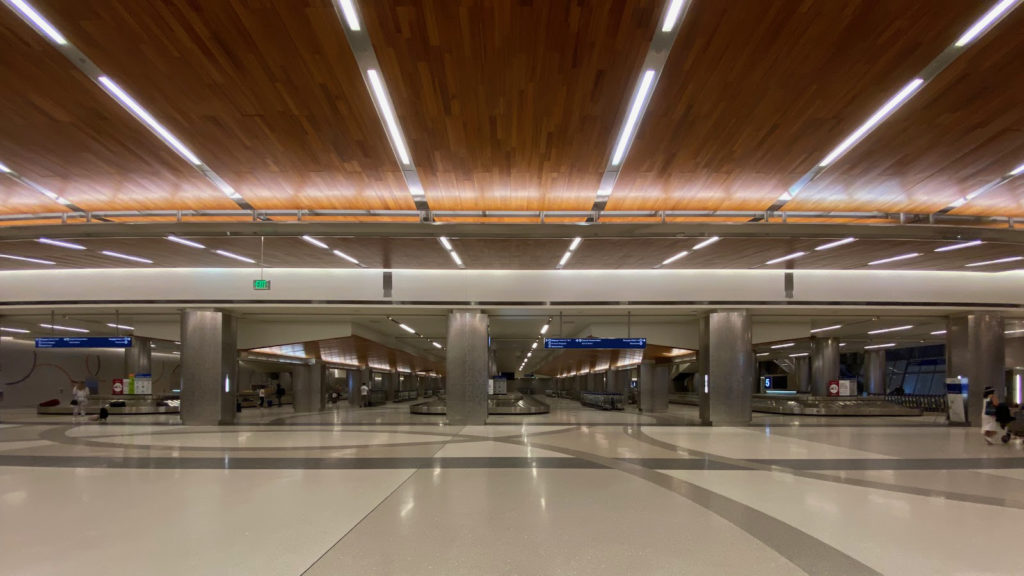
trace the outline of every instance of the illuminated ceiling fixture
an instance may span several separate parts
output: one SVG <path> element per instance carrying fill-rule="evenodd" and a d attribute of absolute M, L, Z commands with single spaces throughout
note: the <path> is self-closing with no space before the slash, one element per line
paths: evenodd
<path fill-rule="evenodd" d="M 536 349 L 539 343 L 535 342 L 531 345 L 531 349 Z"/>
<path fill-rule="evenodd" d="M 815 333 L 832 330 L 837 329 L 842 327 L 842 325 L 838 324 L 810 330 L 811 333 Z"/>
<path fill-rule="evenodd" d="M 967 45 L 985 31 L 1010 9 L 1015 4 L 1021 0 L 1002 0 L 994 6 L 968 29 L 954 44 L 956 47 L 961 48 Z"/>
<path fill-rule="evenodd" d="M 440 343 L 436 342 L 431 342 L 432 345 L 437 348 L 441 350 L 442 346 Z"/>
<path fill-rule="evenodd" d="M 894 343 L 887 343 L 885 344 L 870 345 L 864 346 L 865 351 L 866 350 L 871 349 L 875 349 L 893 347 L 897 345 Z"/>
<path fill-rule="evenodd" d="M 339 250 L 334 250 L 332 251 L 336 256 L 340 257 L 357 265 L 362 266 L 358 260 L 354 258 Z"/>
<path fill-rule="evenodd" d="M 913 328 L 913 325 L 902 325 L 904 326 L 892 327 L 893 328 L 880 329 L 867 332 L 870 335 L 906 330 Z"/>
<path fill-rule="evenodd" d="M 975 240 L 973 241 L 953 244 L 941 247 L 934 250 L 936 252 L 942 252 L 960 249 L 963 248 L 980 245 L 983 243 L 981 240 Z"/>
<path fill-rule="evenodd" d="M 438 238 L 439 241 L 459 268 L 465 268 L 463 262 L 454 249 L 450 241 L 447 237 L 442 236 Z"/>
<path fill-rule="evenodd" d="M 689 251 L 683 251 L 668 258 L 661 263 L 661 267 L 662 266 L 669 264 L 689 254 Z"/>
<path fill-rule="evenodd" d="M 449 252 L 451 257 L 456 264 L 460 268 L 465 268 L 463 262 L 457 253 L 453 250 Z"/>
<path fill-rule="evenodd" d="M 698 250 L 708 246 L 718 241 L 720 238 L 716 236 L 707 239 L 699 243 L 693 247 L 693 250 Z"/>
<path fill-rule="evenodd" d="M 580 244 L 583 238 L 579 237 L 575 237 L 570 245 L 569 249 L 570 251 L 574 251 Z"/>
<path fill-rule="evenodd" d="M 765 263 L 768 265 L 779 263 L 785 261 L 791 260 L 802 256 L 806 254 L 806 252 L 797 252 L 782 257 L 771 260 Z"/>
<path fill-rule="evenodd" d="M 580 245 L 582 241 L 582 237 L 576 237 L 572 242 L 569 247 L 567 251 L 566 251 L 556 267 L 556 269 L 562 269 L 571 257 L 576 249 Z"/>
<path fill-rule="evenodd" d="M 54 27 L 31 6 L 22 0 L 9 0 L 16 10 L 29 19 L 37 29 L 59 45 L 67 45 L 66 39 L 62 36 L 58 30 Z"/>
<path fill-rule="evenodd" d="M 857 240 L 856 238 L 852 237 L 842 239 L 819 246 L 814 249 L 816 251 L 821 251 L 826 250 L 843 245 L 851 243 Z"/>
<path fill-rule="evenodd" d="M 165 238 L 168 240 L 179 244 L 191 247 L 201 249 L 206 249 L 205 245 L 189 240 L 172 235 L 170 235 Z"/>
<path fill-rule="evenodd" d="M 619 166 L 623 161 L 625 154 L 632 142 L 640 115 L 647 106 L 649 96 L 656 74 L 655 70 L 644 70 L 638 89 L 633 97 L 626 120 L 620 132 L 611 162 L 612 166 Z"/>
<path fill-rule="evenodd" d="M 919 87 L 923 84 L 924 80 L 920 78 L 915 78 L 901 89 L 896 95 L 891 98 L 864 123 L 826 156 L 817 166 L 826 167 L 832 163 L 862 139 L 916 92 Z"/>
<path fill-rule="evenodd" d="M 794 346 L 796 344 L 791 342 L 792 343 L 787 343 L 776 345 L 771 346 L 770 348 L 775 349 L 785 348 Z"/>
<path fill-rule="evenodd" d="M 20 333 L 22 334 L 29 333 L 29 330 L 17 329 L 16 328 L 0 327 L 0 331 L 8 332 L 13 333 Z"/>
<path fill-rule="evenodd" d="M 402 132 L 397 122 L 390 99 L 378 72 L 376 69 L 368 69 L 366 73 L 371 87 L 374 100 L 384 119 L 392 145 L 401 165 L 406 166 L 410 164 L 410 159 Z"/>
<path fill-rule="evenodd" d="M 1010 330 L 1004 331 L 1004 334 L 1024 333 L 1024 329 L 1013 329 L 1015 330 Z"/>
<path fill-rule="evenodd" d="M 187 148 L 183 143 L 161 124 L 146 110 L 116 83 L 107 76 L 99 76 L 97 80 L 108 92 L 112 96 L 144 123 L 180 155 L 196 167 L 203 164 L 196 155 Z"/>
<path fill-rule="evenodd" d="M 80 333 L 89 333 L 90 330 L 71 327 L 61 326 L 59 325 L 43 324 L 41 322 L 40 327 L 47 328 L 55 330 L 60 330 L 73 332 Z"/>
<path fill-rule="evenodd" d="M 451 251 L 453 248 L 448 238 L 443 236 L 438 238 L 440 242 L 446 250 Z"/>
<path fill-rule="evenodd" d="M 666 12 L 661 31 L 664 32 L 671 32 L 674 28 L 678 21 L 685 3 L 685 0 L 672 0 Z"/>
<path fill-rule="evenodd" d="M 757 353 L 756 356 L 759 357 L 768 356 L 771 354 L 767 352 L 762 352 L 764 353 Z"/>
<path fill-rule="evenodd" d="M 102 251 L 101 253 L 108 256 L 131 261 L 148 264 L 152 264 L 154 261 L 147 259 L 143 258 L 112 251 Z"/>
<path fill-rule="evenodd" d="M 37 241 L 41 243 L 60 247 L 78 250 L 86 250 L 86 247 L 75 243 L 64 241 L 53 240 L 48 238 L 39 238 Z"/>
<path fill-rule="evenodd" d="M 541 327 L 540 332 L 541 335 L 546 334 L 550 327 L 550 322 L 544 325 Z"/>
<path fill-rule="evenodd" d="M 352 0 L 337 0 L 338 7 L 341 11 L 350 30 L 355 31 L 360 31 L 361 27 L 355 7 Z"/>
<path fill-rule="evenodd" d="M 329 249 L 328 245 L 317 239 L 307 235 L 302 235 L 301 239 L 315 246 L 325 249 Z"/>
<path fill-rule="evenodd" d="M 947 333 L 947 330 L 940 330 L 936 331 L 930 332 L 931 335 L 943 335 Z"/>
<path fill-rule="evenodd" d="M 966 267 L 973 267 L 991 265 L 1011 262 L 1018 261 L 1024 259 L 1024 256 L 1014 256 L 1016 257 L 1011 257 L 988 261 L 978 262 L 967 264 L 966 263 Z"/>
<path fill-rule="evenodd" d="M 215 250 L 215 253 L 230 258 L 244 262 L 255 264 L 256 262 L 255 260 L 224 250 Z"/>
<path fill-rule="evenodd" d="M 873 261 L 868 263 L 870 266 L 882 264 L 901 260 L 913 258 L 922 255 L 919 253 L 909 253 L 889 258 Z"/>
<path fill-rule="evenodd" d="M 109 327 L 120 329 L 129 330 L 134 330 L 134 327 L 129 326 L 125 325 L 121 325 L 113 323 L 107 323 L 106 325 Z"/>
<path fill-rule="evenodd" d="M 399 323 L 399 327 L 405 331 L 411 333 L 415 334 L 415 330 L 412 328 L 408 326 L 403 323 Z"/>
<path fill-rule="evenodd" d="M 800 357 L 804 357 L 809 356 L 809 353 L 803 352 L 805 353 L 799 353 L 789 354 L 789 357 L 793 358 Z"/>
<path fill-rule="evenodd" d="M 55 265 L 55 262 L 39 259 L 12 255 L 0 254 L 0 258 L 4 258 L 14 260 L 29 262 L 47 265 Z"/>
<path fill-rule="evenodd" d="M 1024 164 L 1021 164 L 1009 173 L 1010 176 L 1015 176 L 1019 175 L 1024 172 Z"/>

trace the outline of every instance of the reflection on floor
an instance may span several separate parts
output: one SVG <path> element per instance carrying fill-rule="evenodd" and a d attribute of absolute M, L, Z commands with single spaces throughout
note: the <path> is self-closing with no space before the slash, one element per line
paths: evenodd
<path fill-rule="evenodd" d="M 697 421 L 693 408 L 680 406 L 667 413 L 601 412 L 557 399 L 550 414 L 515 420 L 491 420 L 488 426 L 450 427 L 440 417 L 409 416 L 407 404 L 361 409 L 338 406 L 319 413 L 295 414 L 290 407 L 244 410 L 236 427 L 192 427 L 166 416 L 122 417 L 103 425 L 15 410 L 0 411 L 0 574 L 243 574 L 247 575 L 352 574 L 890 574 L 1019 573 L 1017 559 L 998 553 L 1000 536 L 1011 539 L 1024 521 L 1024 450 L 1017 446 L 986 446 L 976 430 L 943 426 L 936 417 L 901 419 L 823 419 L 756 415 L 754 426 L 739 428 L 683 426 Z"/>

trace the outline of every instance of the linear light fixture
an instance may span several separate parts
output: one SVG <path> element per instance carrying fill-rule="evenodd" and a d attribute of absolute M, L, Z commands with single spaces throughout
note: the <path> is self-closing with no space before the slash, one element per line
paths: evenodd
<path fill-rule="evenodd" d="M 662 265 L 666 265 L 671 263 L 689 254 L 689 251 L 683 251 L 668 258 L 662 262 Z"/>
<path fill-rule="evenodd" d="M 930 332 L 931 335 L 943 335 L 947 333 L 947 330 L 940 330 L 936 331 Z"/>
<path fill-rule="evenodd" d="M 557 266 L 558 269 L 560 269 L 566 264 L 570 257 L 571 257 L 572 253 L 571 251 L 566 251 L 563 256 L 559 262 Z"/>
<path fill-rule="evenodd" d="M 215 253 L 230 258 L 248 263 L 255 264 L 255 260 L 228 251 L 222 250 L 215 250 Z"/>
<path fill-rule="evenodd" d="M 1003 0 L 994 6 L 969 28 L 955 43 L 955 47 L 964 47 L 976 38 L 997 20 L 1001 16 L 1019 0 Z"/>
<path fill-rule="evenodd" d="M 665 18 L 661 30 L 663 32 L 671 32 L 674 28 L 678 21 L 685 3 L 685 0 L 672 0 L 666 12 Z"/>
<path fill-rule="evenodd" d="M 41 323 L 40 326 L 44 328 L 49 328 L 55 330 L 61 330 L 79 333 L 89 333 L 89 330 L 85 329 L 76 328 L 57 325 L 45 324 Z"/>
<path fill-rule="evenodd" d="M 4 258 L 14 260 L 29 262 L 48 265 L 55 265 L 55 262 L 39 259 L 12 255 L 0 254 L 0 258 Z"/>
<path fill-rule="evenodd" d="M 837 329 L 842 327 L 842 324 L 836 324 L 838 325 L 833 325 L 810 330 L 811 333 L 815 333 L 827 331 Z"/>
<path fill-rule="evenodd" d="M 13 173 L 13 171 L 3 163 L 0 163 L 0 173 L 3 173 L 8 174 Z"/>
<path fill-rule="evenodd" d="M 801 251 L 768 261 L 766 264 L 769 265 L 779 263 L 785 261 L 791 260 L 802 256 L 807 253 Z"/>
<path fill-rule="evenodd" d="M 562 269 L 574 253 L 575 249 L 580 245 L 582 241 L 582 237 L 576 237 L 571 243 L 567 251 L 566 251 L 556 267 L 556 269 Z"/>
<path fill-rule="evenodd" d="M 550 327 L 550 323 L 546 323 L 548 324 L 543 325 L 541 329 L 540 328 L 540 333 L 541 335 L 546 334 Z"/>
<path fill-rule="evenodd" d="M 439 237 L 440 242 L 446 250 L 450 251 L 454 249 L 453 248 L 448 238 L 443 236 Z"/>
<path fill-rule="evenodd" d="M 570 245 L 569 249 L 570 251 L 574 251 L 580 244 L 583 238 L 579 237 L 575 237 Z"/>
<path fill-rule="evenodd" d="M 37 241 L 41 243 L 60 247 L 78 250 L 86 250 L 86 247 L 75 243 L 64 241 L 53 240 L 48 238 L 39 238 Z"/>
<path fill-rule="evenodd" d="M 1024 164 L 1021 164 L 1009 173 L 1010 176 L 1015 176 L 1019 175 L 1024 172 Z"/>
<path fill-rule="evenodd" d="M 776 345 L 771 346 L 772 349 L 777 349 L 791 347 L 795 345 L 796 344 L 791 342 L 789 343 L 788 343 Z"/>
<path fill-rule="evenodd" d="M 826 250 L 843 245 L 851 243 L 857 240 L 856 238 L 852 237 L 842 239 L 819 246 L 814 249 L 816 251 L 821 251 Z"/>
<path fill-rule="evenodd" d="M 407 325 L 403 323 L 399 323 L 399 327 L 407 332 L 415 334 L 415 330 Z"/>
<path fill-rule="evenodd" d="M 302 235 L 301 239 L 315 246 L 325 249 L 329 249 L 328 245 L 321 241 L 317 239 L 307 235 Z"/>
<path fill-rule="evenodd" d="M 60 45 L 66 45 L 67 41 L 54 26 L 53 26 L 44 18 L 31 6 L 22 0 L 10 0 L 11 4 L 34 24 L 38 30 L 42 32 L 54 42 Z"/>
<path fill-rule="evenodd" d="M 873 349 L 893 347 L 897 345 L 894 343 L 885 343 L 887 344 L 868 345 L 864 347 L 865 350 L 869 349 Z"/>
<path fill-rule="evenodd" d="M 867 332 L 871 335 L 896 331 L 908 330 L 914 327 L 913 325 L 902 325 L 904 326 L 892 327 L 893 328 L 880 329 Z"/>
<path fill-rule="evenodd" d="M 122 259 L 136 262 L 148 264 L 152 264 L 154 262 L 151 260 L 135 256 L 125 254 L 113 251 L 102 251 L 101 253 L 108 256 Z"/>
<path fill-rule="evenodd" d="M 360 31 L 361 29 L 359 18 L 352 0 L 337 0 L 339 6 L 351 31 Z"/>
<path fill-rule="evenodd" d="M 1005 263 L 1017 261 L 1024 259 L 1024 256 L 1014 256 L 1016 257 L 1011 257 L 988 261 L 978 262 L 966 264 L 966 267 L 973 267 L 982 266 Z"/>
<path fill-rule="evenodd" d="M 756 356 L 759 357 L 768 356 L 771 354 L 767 352 L 762 352 L 764 353 L 757 353 Z"/>
<path fill-rule="evenodd" d="M 160 138 L 194 166 L 201 166 L 203 162 L 176 137 L 160 123 L 145 109 L 116 83 L 105 75 L 98 77 L 98 80 L 108 92 L 112 96 L 157 134 Z"/>
<path fill-rule="evenodd" d="M 941 247 L 934 250 L 936 252 L 944 252 L 983 244 L 983 241 L 979 240 L 975 240 L 969 242 L 957 243 Z"/>
<path fill-rule="evenodd" d="M 707 239 L 699 243 L 693 247 L 693 250 L 698 250 L 708 246 L 718 241 L 720 237 L 715 236 Z"/>
<path fill-rule="evenodd" d="M 920 78 L 915 78 L 901 89 L 896 95 L 891 98 L 880 108 L 863 124 L 827 155 L 817 166 L 821 167 L 827 167 L 863 138 L 905 101 L 923 84 L 924 80 Z"/>
<path fill-rule="evenodd" d="M 0 327 L 0 331 L 8 332 L 13 333 L 18 333 L 22 334 L 29 333 L 29 330 L 25 330 L 21 329 L 4 327 Z"/>
<path fill-rule="evenodd" d="M 431 342 L 432 345 L 437 348 L 441 350 L 442 346 L 440 343 L 436 342 Z"/>
<path fill-rule="evenodd" d="M 129 330 L 134 330 L 134 327 L 129 326 L 125 325 L 121 325 L 113 323 L 107 323 L 106 325 L 109 327 L 120 329 Z"/>
<path fill-rule="evenodd" d="M 538 345 L 537 341 L 531 344 L 531 349 L 536 349 Z"/>
<path fill-rule="evenodd" d="M 463 262 L 459 256 L 456 251 L 452 250 L 449 253 L 451 257 L 458 267 L 464 268 Z"/>
<path fill-rule="evenodd" d="M 789 357 L 793 358 L 809 356 L 809 353 L 805 352 L 803 353 L 799 353 L 789 354 Z"/>
<path fill-rule="evenodd" d="M 205 245 L 196 242 L 172 235 L 168 235 L 166 239 L 173 242 L 187 246 L 200 249 L 206 249 Z"/>
<path fill-rule="evenodd" d="M 656 73 L 653 69 L 644 70 L 639 86 L 631 104 L 627 118 L 621 132 L 613 155 L 611 165 L 616 166 L 620 165 L 633 139 L 639 118 L 647 104 L 649 95 Z"/>
<path fill-rule="evenodd" d="M 1004 334 L 1024 333 L 1024 329 L 1013 329 L 1015 330 L 1010 330 L 1004 331 Z"/>
<path fill-rule="evenodd" d="M 333 250 L 333 253 L 337 256 L 349 261 L 357 265 L 360 265 L 359 261 L 356 259 L 339 250 Z"/>
<path fill-rule="evenodd" d="M 889 258 L 873 261 L 867 264 L 871 266 L 902 260 L 916 257 L 922 255 L 919 253 L 909 253 Z"/>
<path fill-rule="evenodd" d="M 374 69 L 368 69 L 366 73 L 369 80 L 374 98 L 384 118 L 394 148 L 400 162 L 404 167 L 410 164 L 409 155 L 389 98 L 378 71 Z"/>

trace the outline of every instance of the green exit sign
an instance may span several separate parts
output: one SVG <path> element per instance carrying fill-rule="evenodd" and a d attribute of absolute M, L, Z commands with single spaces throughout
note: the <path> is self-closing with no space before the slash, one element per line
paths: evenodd
<path fill-rule="evenodd" d="M 258 279 L 260 280 L 253 280 L 253 290 L 271 290 L 271 284 L 270 280 Z"/>

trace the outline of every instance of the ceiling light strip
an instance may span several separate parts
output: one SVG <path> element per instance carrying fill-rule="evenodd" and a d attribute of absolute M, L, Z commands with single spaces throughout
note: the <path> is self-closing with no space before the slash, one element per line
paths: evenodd
<path fill-rule="evenodd" d="M 816 333 L 833 330 L 840 328 L 844 325 L 839 324 L 813 329 L 810 330 L 810 333 Z"/>
<path fill-rule="evenodd" d="M 943 252 L 955 250 L 980 245 L 984 242 L 980 240 L 973 240 L 975 241 L 965 242 L 953 244 L 935 249 L 934 252 Z"/>
<path fill-rule="evenodd" d="M 365 84 L 406 182 L 409 191 L 422 220 L 427 221 L 432 219 L 424 190 L 407 144 L 407 140 L 401 126 L 375 51 L 366 29 L 361 25 L 357 3 L 352 0 L 335 0 L 334 5 L 337 16 L 364 80 Z"/>
<path fill-rule="evenodd" d="M 806 254 L 806 252 L 797 252 L 788 255 L 770 260 L 766 262 L 766 265 L 769 265 L 791 260 L 798 258 Z"/>
<path fill-rule="evenodd" d="M 75 66 L 143 124 L 153 133 L 222 191 L 240 207 L 248 211 L 254 211 L 253 207 L 247 202 L 210 168 L 204 163 L 177 137 L 173 134 L 136 100 L 105 73 L 79 49 L 65 39 L 63 35 L 25 0 L 2 0 L 10 9 L 16 13 L 39 33 L 52 41 L 57 49 Z"/>
<path fill-rule="evenodd" d="M 857 239 L 853 237 L 850 237 L 835 241 L 819 246 L 814 249 L 816 251 L 821 251 L 830 249 L 836 247 L 851 243 L 856 241 Z"/>
<path fill-rule="evenodd" d="M 0 254 L 0 258 L 22 261 L 41 264 L 48 265 L 55 265 L 55 262 L 46 260 L 27 257 L 23 257 L 14 255 Z"/>
<path fill-rule="evenodd" d="M 44 328 L 48 328 L 54 330 L 60 330 L 73 332 L 80 333 L 89 333 L 90 330 L 71 327 L 41 323 L 40 326 Z"/>
<path fill-rule="evenodd" d="M 922 88 L 964 53 L 969 43 L 990 31 L 997 22 L 1008 14 L 1024 0 L 1003 0 L 995 5 L 952 44 L 948 46 L 930 62 L 898 92 L 882 105 L 873 115 L 837 146 L 821 161 L 778 198 L 768 211 L 776 211 L 780 209 L 826 169 L 864 139 Z"/>
<path fill-rule="evenodd" d="M 147 259 L 135 256 L 125 254 L 113 251 L 102 251 L 101 253 L 108 256 L 121 259 L 142 263 L 149 264 L 153 264 L 152 260 Z"/>
<path fill-rule="evenodd" d="M 901 326 L 882 329 L 875 330 L 867 332 L 870 335 L 906 330 L 911 329 L 915 326 L 912 325 L 905 325 Z"/>
<path fill-rule="evenodd" d="M 69 210 L 77 212 L 85 212 L 85 210 L 74 204 L 65 198 L 22 176 L 17 172 L 4 164 L 0 163 L 0 173 L 4 174 L 10 178 L 36 191 Z M 104 218 L 96 218 L 103 221 L 109 221 Z"/>
<path fill-rule="evenodd" d="M 912 258 L 917 257 L 921 255 L 920 253 L 909 253 L 893 257 L 874 261 L 868 263 L 869 266 L 871 266 L 883 264 Z"/>
<path fill-rule="evenodd" d="M 658 31 L 654 34 L 633 89 L 626 115 L 616 136 L 614 146 L 598 188 L 592 212 L 597 213 L 602 211 L 614 189 L 621 168 L 627 157 L 668 57 L 679 31 L 689 3 L 687 0 L 673 0 L 666 5 Z"/>
<path fill-rule="evenodd" d="M 985 266 L 1006 263 L 1024 260 L 1024 256 L 1013 256 L 1015 257 L 1010 257 L 987 261 L 971 263 L 964 265 L 967 267 L 972 267 Z"/>
<path fill-rule="evenodd" d="M 864 350 L 885 348 L 897 346 L 896 345 L 895 343 L 888 343 L 884 344 L 870 345 L 864 346 Z"/>
<path fill-rule="evenodd" d="M 575 237 L 571 243 L 568 249 L 563 255 L 560 261 L 556 266 L 556 270 L 561 270 L 565 265 L 574 253 L 577 248 L 578 248 L 582 241 L 582 237 Z"/>

